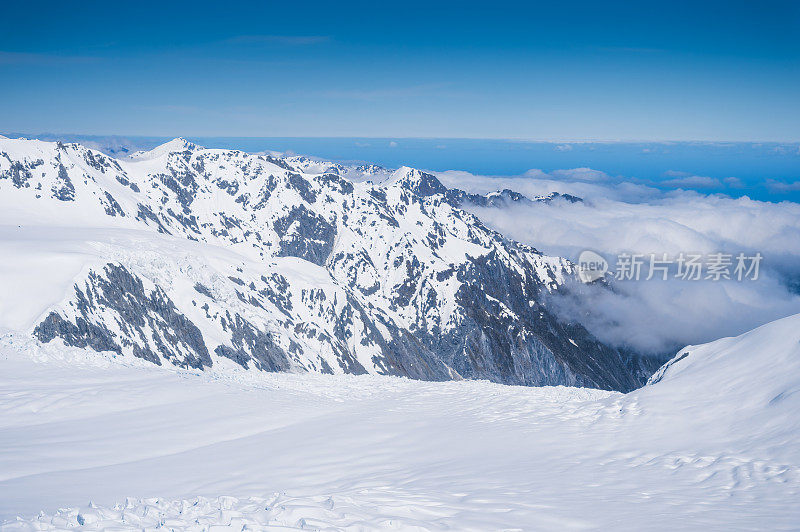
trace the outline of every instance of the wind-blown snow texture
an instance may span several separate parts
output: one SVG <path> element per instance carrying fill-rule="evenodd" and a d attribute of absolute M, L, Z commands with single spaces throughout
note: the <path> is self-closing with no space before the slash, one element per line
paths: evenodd
<path fill-rule="evenodd" d="M 434 176 L 406 167 L 393 172 L 369 165 L 354 167 L 324 164 L 302 157 L 283 158 L 227 150 L 205 149 L 179 139 L 121 161 L 76 144 L 4 139 L 0 141 L 0 245 L 12 261 L 1 266 L 0 328 L 31 333 L 45 343 L 59 338 L 69 345 L 132 355 L 156 363 L 202 369 L 230 361 L 245 368 L 272 371 L 394 375 L 426 380 L 484 379 L 507 384 L 584 386 L 627 391 L 642 385 L 655 368 L 651 361 L 624 354 L 598 341 L 578 324 L 558 320 L 543 303 L 545 293 L 562 289 L 565 279 L 576 274 L 573 264 L 502 237 L 459 207 L 465 203 L 499 207 L 510 202 L 552 201 L 553 195 L 530 199 L 508 190 L 483 197 L 444 187 Z"/>
<path fill-rule="evenodd" d="M 22 334 L 0 336 L 0 517 L 8 530 L 115 529 L 211 530 L 275 527 L 279 529 L 556 530 L 796 530 L 800 524 L 800 417 L 800 314 L 767 325 L 738 337 L 683 349 L 649 385 L 628 394 L 582 388 L 504 386 L 481 381 L 429 383 L 391 377 L 268 373 L 213 367 L 203 371 L 156 367 L 140 359 L 65 347 L 59 340 L 43 345 Z"/>

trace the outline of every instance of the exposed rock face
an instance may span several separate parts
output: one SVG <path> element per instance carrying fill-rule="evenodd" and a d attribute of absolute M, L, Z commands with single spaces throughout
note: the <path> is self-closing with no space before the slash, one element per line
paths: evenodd
<path fill-rule="evenodd" d="M 182 367 L 201 368 L 212 363 L 201 333 L 193 323 L 177 310 L 175 305 L 160 287 L 145 288 L 143 281 L 121 266 L 108 264 L 101 273 L 90 272 L 83 288 L 75 285 L 75 298 L 69 304 L 74 310 L 73 319 L 69 321 L 56 312 L 52 312 L 34 329 L 34 335 L 44 343 L 58 337 L 69 345 L 122 353 L 123 348 L 129 348 L 135 356 L 160 364 L 163 359 Z M 114 323 L 118 332 L 109 327 Z"/>
<path fill-rule="evenodd" d="M 67 221 L 70 203 L 101 224 L 125 224 L 182 241 L 190 240 L 224 248 L 247 259 L 248 264 L 140 249 L 117 250 L 76 280 L 72 294 L 48 313 L 33 333 L 44 342 L 59 338 L 71 345 L 128 353 L 155 362 L 202 369 L 224 359 L 251 370 L 374 373 L 433 380 L 476 378 L 511 384 L 537 385 L 564 384 L 626 390 L 643 385 L 651 371 L 629 356 L 599 342 L 578 324 L 559 321 L 546 306 L 544 294 L 560 290 L 566 279 L 575 275 L 574 265 L 503 237 L 460 208 L 465 203 L 497 208 L 512 202 L 551 201 L 556 195 L 530 199 L 511 191 L 481 196 L 446 188 L 435 176 L 405 167 L 391 174 L 375 166 L 352 167 L 202 148 L 178 139 L 151 151 L 134 154 L 130 160 L 117 160 L 75 144 L 58 145 L 36 141 L 0 141 L 0 188 L 37 197 L 51 209 L 61 208 Z M 345 179 L 356 171 L 363 179 Z M 380 175 L 379 184 L 364 179 Z"/>
<path fill-rule="evenodd" d="M 323 217 L 314 214 L 301 205 L 292 209 L 288 215 L 275 221 L 274 230 L 280 237 L 280 249 L 276 255 L 281 256 L 291 256 L 304 259 L 314 264 L 322 266 L 332 251 L 336 232 L 335 228 Z"/>

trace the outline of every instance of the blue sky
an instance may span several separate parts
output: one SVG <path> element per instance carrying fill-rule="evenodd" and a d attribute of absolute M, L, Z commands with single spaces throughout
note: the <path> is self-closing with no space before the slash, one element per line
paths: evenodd
<path fill-rule="evenodd" d="M 15 2 L 4 5 L 0 25 L 0 131 L 169 136 L 297 136 L 514 138 L 535 139 L 800 141 L 800 2 L 569 2 L 525 3 L 413 2 L 393 3 L 291 2 L 250 4 L 234 2 L 210 3 Z"/>

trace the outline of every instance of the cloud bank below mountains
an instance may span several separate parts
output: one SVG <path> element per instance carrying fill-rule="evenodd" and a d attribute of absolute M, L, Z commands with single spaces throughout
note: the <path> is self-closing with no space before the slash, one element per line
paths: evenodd
<path fill-rule="evenodd" d="M 549 172 L 532 170 L 519 177 L 489 177 L 460 172 L 441 172 L 437 174 L 446 185 L 482 193 L 507 187 L 530 196 L 556 191 L 585 198 L 585 203 L 557 201 L 529 206 L 517 205 L 502 209 L 469 209 L 488 225 L 511 238 L 533 245 L 541 251 L 574 259 L 586 248 L 602 254 L 613 267 L 619 253 L 664 254 L 675 256 L 681 253 L 760 253 L 764 256 L 758 281 L 664 280 L 615 282 L 613 291 L 585 285 L 573 286 L 570 295 L 550 301 L 563 315 L 579 320 L 601 340 L 647 353 L 657 353 L 740 333 L 781 317 L 800 312 L 800 204 L 788 202 L 772 203 L 680 190 L 666 192 L 644 184 L 633 183 L 587 168 Z M 675 176 L 675 179 L 693 179 L 699 176 Z"/>

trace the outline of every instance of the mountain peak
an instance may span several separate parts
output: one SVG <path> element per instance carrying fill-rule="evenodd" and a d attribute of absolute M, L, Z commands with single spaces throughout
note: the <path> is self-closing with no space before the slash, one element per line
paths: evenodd
<path fill-rule="evenodd" d="M 140 151 L 131 155 L 131 158 L 138 159 L 153 159 L 172 153 L 181 153 L 187 151 L 192 151 L 201 147 L 181 137 L 177 137 L 148 151 Z"/>
<path fill-rule="evenodd" d="M 420 196 L 426 197 L 436 194 L 443 194 L 447 192 L 447 187 L 440 182 L 434 175 L 406 166 L 402 166 L 395 171 L 387 182 L 387 184 L 398 184 Z"/>

